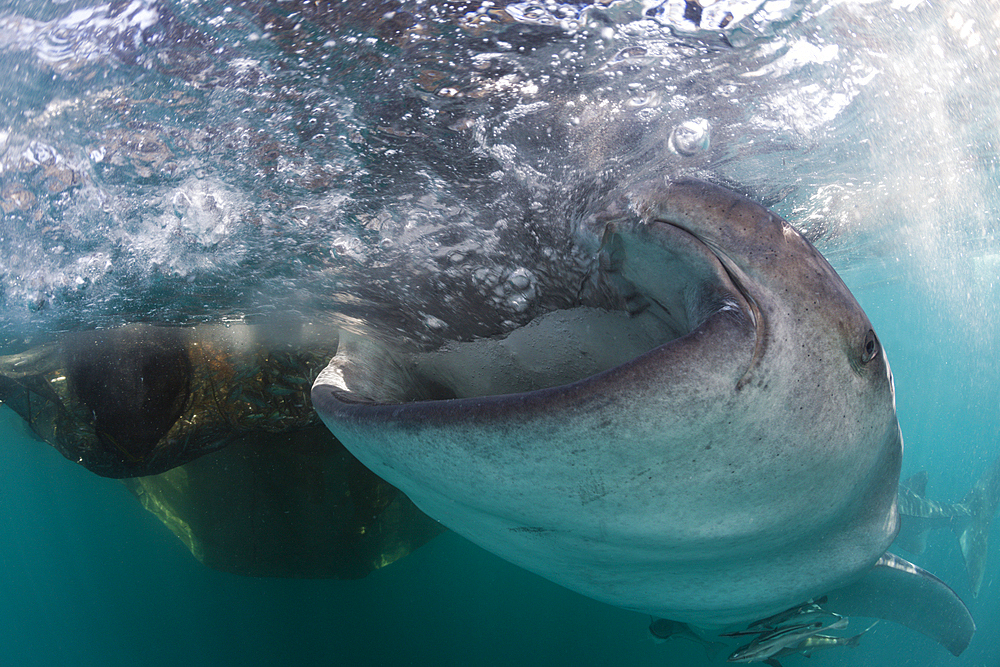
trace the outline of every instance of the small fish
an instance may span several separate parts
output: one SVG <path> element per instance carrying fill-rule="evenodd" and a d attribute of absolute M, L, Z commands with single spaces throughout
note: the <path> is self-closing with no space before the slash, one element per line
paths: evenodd
<path fill-rule="evenodd" d="M 764 662 L 771 659 L 784 649 L 798 645 L 804 640 L 819 633 L 833 629 L 840 629 L 847 626 L 848 618 L 842 618 L 832 624 L 824 626 L 822 622 L 786 626 L 770 632 L 763 633 L 757 638 L 745 645 L 740 647 L 729 656 L 728 662 Z"/>
<path fill-rule="evenodd" d="M 902 548 L 915 553 L 922 553 L 926 545 L 926 535 L 929 530 L 940 528 L 949 528 L 957 535 L 969 577 L 969 586 L 975 598 L 983 582 L 986 567 L 990 527 L 1000 505 L 1000 456 L 980 477 L 960 503 L 939 503 L 926 499 L 927 471 L 916 474 L 899 485 L 899 510 L 903 518 L 896 543 Z"/>
<path fill-rule="evenodd" d="M 879 622 L 877 621 L 852 637 L 840 637 L 818 634 L 806 638 L 797 645 L 783 649 L 765 661 L 770 667 L 780 667 L 778 659 L 789 655 L 800 654 L 809 657 L 814 651 L 841 646 L 853 648 L 859 645 L 861 637 L 874 627 Z"/>
<path fill-rule="evenodd" d="M 767 634 L 772 631 L 784 629 L 793 625 L 808 625 L 818 623 L 836 622 L 845 617 L 838 614 L 817 608 L 816 610 L 804 610 L 797 616 L 793 618 L 787 618 L 777 623 L 764 625 L 762 621 L 758 621 L 751 625 L 745 630 L 726 633 L 720 633 L 720 636 L 733 637 Z M 788 620 L 794 620 L 793 624 L 788 624 Z M 778 623 L 785 623 L 784 626 Z"/>
<path fill-rule="evenodd" d="M 752 622 L 748 625 L 748 629 L 752 629 L 761 627 L 774 628 L 798 616 L 818 614 L 825 614 L 839 618 L 840 616 L 831 612 L 826 612 L 820 605 L 824 604 L 827 600 L 827 596 L 823 596 L 815 600 L 812 600 L 800 605 L 766 618 Z"/>

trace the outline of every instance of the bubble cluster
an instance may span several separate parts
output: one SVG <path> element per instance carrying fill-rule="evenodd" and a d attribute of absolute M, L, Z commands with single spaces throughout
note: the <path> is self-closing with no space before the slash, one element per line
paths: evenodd
<path fill-rule="evenodd" d="M 710 143 L 710 123 L 704 118 L 695 118 L 684 122 L 676 126 L 671 132 L 668 142 L 670 149 L 681 156 L 689 157 L 708 150 Z"/>
<path fill-rule="evenodd" d="M 4 215 L 2 290 L 7 315 L 39 326 L 98 326 L 106 317 L 180 320 L 222 312 L 293 309 L 310 314 L 340 311 L 413 338 L 492 335 L 549 310 L 592 298 L 595 249 L 605 222 L 629 214 L 621 194 L 643 179 L 694 175 L 730 184 L 785 213 L 799 212 L 817 241 L 867 224 L 852 207 L 852 194 L 887 203 L 892 188 L 869 164 L 899 165 L 907 150 L 884 148 L 889 137 L 917 154 L 936 149 L 945 157 L 908 161 L 920 194 L 950 188 L 941 201 L 961 202 L 963 175 L 977 171 L 990 150 L 958 130 L 992 109 L 986 73 L 967 85 L 948 48 L 987 50 L 985 24 L 971 8 L 946 14 L 927 43 L 896 42 L 891 27 L 911 11 L 750 0 L 707 2 L 628 0 L 611 3 L 422 3 L 387 13 L 365 3 L 300 3 L 294 8 L 252 1 L 229 7 L 199 2 L 182 6 L 138 0 L 110 5 L 50 5 L 41 17 L 17 8 L 0 19 L 0 51 L 17 74 L 0 85 L 6 123 L 0 135 L 0 211 Z M 908 49 L 937 64 L 924 79 L 942 101 L 910 125 L 870 124 L 870 135 L 857 131 L 863 117 L 891 118 L 893 102 L 920 88 L 921 68 L 903 57 Z M 831 192 L 841 187 L 823 210 L 808 195 Z M 963 160 L 952 157 L 952 147 L 976 145 Z M 921 172 L 917 164 L 935 165 L 936 177 Z M 922 198 L 904 207 L 922 215 Z"/>

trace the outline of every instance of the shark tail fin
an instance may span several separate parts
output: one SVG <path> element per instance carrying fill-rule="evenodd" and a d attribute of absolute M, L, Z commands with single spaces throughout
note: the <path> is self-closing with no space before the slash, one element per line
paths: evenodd
<path fill-rule="evenodd" d="M 1000 457 L 998 457 L 979 479 L 963 499 L 961 504 L 968 508 L 970 512 L 969 520 L 954 525 L 966 564 L 972 596 L 977 596 L 984 577 L 990 527 L 1000 503 Z"/>

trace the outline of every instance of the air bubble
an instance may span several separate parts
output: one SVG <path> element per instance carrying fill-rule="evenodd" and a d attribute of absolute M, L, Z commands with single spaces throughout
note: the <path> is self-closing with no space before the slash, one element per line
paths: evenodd
<path fill-rule="evenodd" d="M 426 327 L 433 330 L 441 330 L 447 327 L 447 324 L 442 320 L 436 317 L 429 315 L 425 315 L 423 320 Z"/>
<path fill-rule="evenodd" d="M 529 301 L 522 294 L 517 294 L 507 298 L 507 304 L 510 309 L 518 313 L 523 313 L 529 308 Z"/>
<path fill-rule="evenodd" d="M 523 268 L 519 268 L 512 273 L 508 278 L 507 282 L 509 286 L 518 291 L 523 291 L 531 286 L 533 277 L 530 271 Z"/>
<path fill-rule="evenodd" d="M 684 122 L 676 126 L 669 137 L 669 148 L 678 154 L 686 157 L 690 157 L 707 150 L 710 144 L 710 123 L 704 118 L 695 118 Z"/>
<path fill-rule="evenodd" d="M 635 58 L 640 58 L 647 55 L 648 51 L 645 47 L 639 46 L 631 46 L 633 47 L 628 47 L 621 50 L 612 58 L 611 62 L 615 63 L 624 61 Z"/>

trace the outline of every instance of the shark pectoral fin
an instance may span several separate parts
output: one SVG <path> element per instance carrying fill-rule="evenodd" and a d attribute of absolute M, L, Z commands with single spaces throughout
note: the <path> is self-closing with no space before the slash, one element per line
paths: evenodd
<path fill-rule="evenodd" d="M 926 571 L 890 553 L 885 553 L 874 568 L 859 581 L 830 593 L 827 608 L 843 615 L 879 618 L 904 625 L 936 640 L 956 656 L 960 655 L 968 645 L 975 631 L 975 624 L 966 606 L 950 587 Z"/>

